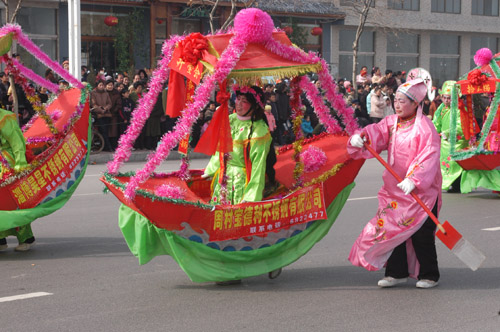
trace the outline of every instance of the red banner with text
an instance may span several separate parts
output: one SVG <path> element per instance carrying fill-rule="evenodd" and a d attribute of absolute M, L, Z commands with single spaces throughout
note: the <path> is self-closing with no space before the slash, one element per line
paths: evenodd
<path fill-rule="evenodd" d="M 231 239 L 235 239 L 257 235 L 263 235 L 272 231 L 278 231 L 296 224 L 302 224 L 310 221 L 327 219 L 323 188 L 323 184 L 319 183 L 299 190 L 283 198 L 279 199 L 260 202 L 252 202 L 229 206 L 216 206 L 211 229 L 210 230 L 210 241 L 221 241 Z"/>
<path fill-rule="evenodd" d="M 21 209 L 32 208 L 39 204 L 49 193 L 55 190 L 70 177 L 72 172 L 86 155 L 86 148 L 74 131 L 70 135 L 66 136 L 56 153 L 20 181 L 14 183 L 9 189 L 11 196 Z"/>

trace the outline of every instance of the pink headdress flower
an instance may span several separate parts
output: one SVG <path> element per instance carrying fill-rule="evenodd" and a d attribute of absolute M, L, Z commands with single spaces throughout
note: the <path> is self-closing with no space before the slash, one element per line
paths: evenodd
<path fill-rule="evenodd" d="M 246 94 L 250 93 L 250 94 L 254 96 L 254 98 L 259 105 L 264 109 L 265 105 L 261 99 L 260 93 L 259 95 L 252 87 L 246 86 L 242 86 L 241 88 L 238 84 L 234 84 L 236 85 L 233 85 L 233 90 L 235 93 Z"/>

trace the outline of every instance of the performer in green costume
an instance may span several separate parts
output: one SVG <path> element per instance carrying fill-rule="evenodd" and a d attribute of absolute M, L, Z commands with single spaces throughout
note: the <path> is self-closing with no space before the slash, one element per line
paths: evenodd
<path fill-rule="evenodd" d="M 244 201 L 253 202 L 262 200 L 265 184 L 266 160 L 271 144 L 271 136 L 267 125 L 264 120 L 263 102 L 264 98 L 262 91 L 259 87 L 243 87 L 237 92 L 236 113 L 229 115 L 233 145 L 233 149 L 226 167 L 227 183 L 227 200 L 232 204 L 238 204 Z M 214 188 L 212 198 L 212 203 L 220 204 L 220 185 L 218 179 L 220 171 L 220 164 L 219 155 L 215 154 L 211 159 L 205 170 L 204 177 L 214 177 Z"/>
<path fill-rule="evenodd" d="M 13 113 L 0 108 L 0 152 L 3 158 L 2 159 L 8 163 L 10 168 L 17 172 L 21 170 L 28 165 L 25 155 L 26 149 L 25 140 L 21 130 L 20 130 L 17 119 Z M 4 231 L 0 231 L 0 250 L 4 250 L 7 248 L 6 237 L 9 236 L 16 236 L 20 244 L 14 249 L 17 251 L 28 251 L 34 244 L 35 239 L 32 232 L 30 224 L 18 227 L 10 229 Z M 0 162 L 0 178 L 2 178 L 7 169 Z"/>
<path fill-rule="evenodd" d="M 500 191 L 500 170 L 465 170 L 455 161 L 453 161 L 450 155 L 451 148 L 450 141 L 450 136 L 452 131 L 451 124 L 451 120 L 452 112 L 457 112 L 456 117 L 456 131 L 455 129 L 456 142 L 453 150 L 458 151 L 468 148 L 468 142 L 464 137 L 459 110 L 451 108 L 451 90 L 456 81 L 446 81 L 443 85 L 442 90 L 440 91 L 443 102 L 434 114 L 433 122 L 438 132 L 441 136 L 441 148 L 440 165 L 443 178 L 442 189 L 449 192 L 460 193 L 468 193 L 480 186 L 494 191 Z"/>
<path fill-rule="evenodd" d="M 440 165 L 443 178 L 442 189 L 451 192 L 460 192 L 460 179 L 463 169 L 458 163 L 452 160 L 450 154 L 450 124 L 451 112 L 455 111 L 459 112 L 459 110 L 452 110 L 450 106 L 451 104 L 451 92 L 452 86 L 457 82 L 453 81 L 445 81 L 440 92 L 443 102 L 436 111 L 433 118 L 433 123 L 441 137 L 441 148 Z M 464 137 L 459 114 L 457 114 L 456 139 L 455 150 L 461 150 L 468 146 L 468 142 Z"/>

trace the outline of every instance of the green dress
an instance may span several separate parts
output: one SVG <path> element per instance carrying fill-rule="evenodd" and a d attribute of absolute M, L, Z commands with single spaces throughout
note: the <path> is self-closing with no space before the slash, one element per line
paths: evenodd
<path fill-rule="evenodd" d="M 271 144 L 271 137 L 268 126 L 262 119 L 254 122 L 250 120 L 240 120 L 235 113 L 229 116 L 232 137 L 233 139 L 233 150 L 230 155 L 226 170 L 227 180 L 227 199 L 232 204 L 237 204 L 243 201 L 253 202 L 262 200 L 265 183 L 266 160 Z M 219 197 L 220 185 L 218 180 L 220 169 L 219 155 L 217 152 L 211 159 L 205 170 L 205 175 L 214 176 L 214 188 L 212 198 L 212 202 L 216 204 L 220 204 L 220 195 Z M 245 144 L 250 144 L 250 151 L 249 155 L 251 163 L 251 168 L 248 183 L 247 180 L 247 170 L 245 165 L 244 148 Z M 250 131 L 252 131 L 251 137 L 249 139 Z"/>
<path fill-rule="evenodd" d="M 19 170 L 28 165 L 25 155 L 26 150 L 24 137 L 16 119 L 15 114 L 0 108 L 0 151 L 2 155 L 15 170 Z M 2 176 L 4 171 L 2 166 L 0 163 L 0 177 Z"/>
<path fill-rule="evenodd" d="M 443 102 L 435 112 L 433 119 L 433 123 L 437 131 L 441 136 L 441 146 L 440 165 L 443 178 L 442 187 L 443 190 L 447 190 L 457 178 L 459 178 L 463 171 L 462 167 L 456 162 L 451 159 L 450 152 L 451 148 L 450 141 L 450 133 L 451 107 L 445 107 Z M 457 118 L 457 122 L 455 151 L 462 150 L 468 146 L 468 142 L 464 137 L 461 125 L 460 115 L 458 113 Z"/>
<path fill-rule="evenodd" d="M 25 155 L 26 147 L 24 137 L 16 119 L 15 114 L 0 108 L 0 152 L 14 170 L 19 170 L 28 165 Z M 33 236 L 30 225 L 26 225 L 10 229 L 4 231 L 0 231 L 0 240 L 10 235 L 17 237 L 19 242 L 21 243 Z M 0 162 L 0 178 L 2 177 L 4 170 L 2 165 Z"/>

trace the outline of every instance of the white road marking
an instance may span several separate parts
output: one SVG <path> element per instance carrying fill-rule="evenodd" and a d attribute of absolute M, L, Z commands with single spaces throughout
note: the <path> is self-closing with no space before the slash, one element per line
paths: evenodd
<path fill-rule="evenodd" d="M 104 193 L 102 192 L 97 192 L 99 193 L 94 193 L 78 194 L 74 194 L 71 196 L 85 196 L 100 195 L 104 195 Z"/>
<path fill-rule="evenodd" d="M 378 197 L 376 196 L 371 196 L 370 197 L 366 197 L 354 198 L 350 198 L 346 200 L 348 201 L 353 201 L 362 200 L 375 199 Z"/>
<path fill-rule="evenodd" d="M 41 292 L 36 292 L 34 293 L 30 293 L 18 295 L 13 296 L 5 297 L 0 298 L 0 302 L 7 302 L 12 301 L 25 299 L 38 297 L 50 295 L 53 295 L 53 293 Z"/>
<path fill-rule="evenodd" d="M 500 227 L 494 227 L 492 228 L 487 228 L 481 230 L 488 231 L 500 231 Z"/>

